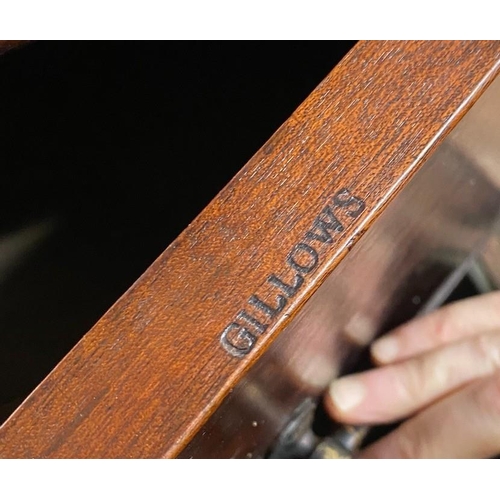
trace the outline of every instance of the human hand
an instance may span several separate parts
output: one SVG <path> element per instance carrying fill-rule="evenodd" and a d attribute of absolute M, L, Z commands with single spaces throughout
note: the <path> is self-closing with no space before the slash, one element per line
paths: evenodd
<path fill-rule="evenodd" d="M 361 452 L 357 458 L 486 458 L 500 453 L 500 291 L 454 303 L 403 325 L 373 343 L 371 349 L 372 357 L 378 367 L 363 373 L 342 377 L 332 384 L 325 400 L 326 409 L 337 421 L 350 424 L 383 424 L 409 418 L 395 430 Z"/>

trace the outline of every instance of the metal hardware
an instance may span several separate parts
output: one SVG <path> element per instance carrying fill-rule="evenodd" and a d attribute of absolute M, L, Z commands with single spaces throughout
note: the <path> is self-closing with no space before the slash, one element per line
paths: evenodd
<path fill-rule="evenodd" d="M 318 403 L 309 398 L 301 403 L 292 415 L 291 419 L 280 435 L 276 444 L 266 458 L 300 458 L 323 459 L 345 459 L 352 458 L 359 449 L 370 430 L 369 426 L 354 426 L 346 425 L 338 427 L 332 434 L 322 438 L 316 435 L 313 430 L 313 425 Z M 486 293 L 495 289 L 484 267 L 479 261 L 479 256 L 487 240 L 481 242 L 473 252 L 466 256 L 457 253 L 445 252 L 436 259 L 439 263 L 452 269 L 445 280 L 428 298 L 415 316 L 426 314 L 446 303 L 461 282 L 467 278 L 476 295 Z"/>

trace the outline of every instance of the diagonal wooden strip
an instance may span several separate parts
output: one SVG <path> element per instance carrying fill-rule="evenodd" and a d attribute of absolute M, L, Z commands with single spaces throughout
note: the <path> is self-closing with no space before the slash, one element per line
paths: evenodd
<path fill-rule="evenodd" d="M 0 457 L 172 457 L 179 453 L 232 387 L 260 356 L 351 247 L 422 164 L 429 152 L 440 142 L 498 73 L 499 42 L 360 42 L 185 231 L 103 317 L 0 429 Z M 274 316 L 249 353 L 241 357 L 231 356 L 220 343 L 220 336 L 254 295 L 269 301 L 268 276 L 282 270 L 292 250 L 335 194 L 344 189 L 363 200 L 366 208 L 358 218 L 342 218 L 344 230 L 331 246 L 317 246 L 318 263 L 295 295 Z"/>
<path fill-rule="evenodd" d="M 26 44 L 30 42 L 29 41 L 19 40 L 0 40 L 0 55 L 4 54 L 5 53 L 10 50 L 20 48 Z"/>

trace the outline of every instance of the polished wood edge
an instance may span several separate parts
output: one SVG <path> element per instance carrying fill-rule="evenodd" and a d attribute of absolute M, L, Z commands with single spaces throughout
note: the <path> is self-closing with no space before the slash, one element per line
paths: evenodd
<path fill-rule="evenodd" d="M 24 46 L 29 43 L 31 42 L 27 40 L 0 40 L 0 55 L 1 55 L 11 50 L 20 48 Z"/>
<path fill-rule="evenodd" d="M 174 457 L 180 452 L 238 382 L 407 182 L 496 76 L 500 54 L 499 42 L 360 42 L 185 231 L 179 236 L 27 399 L 0 429 L 0 456 L 37 457 Z M 269 305 L 276 297 L 266 281 L 270 275 L 288 273 L 286 279 L 294 278 L 287 266 L 291 254 L 317 218 L 343 189 L 363 202 L 363 212 L 351 218 L 346 207 L 339 207 L 343 230 L 331 245 L 314 247 L 319 262 L 294 296 L 271 318 L 271 313 L 248 309 L 252 296 Z M 221 335 L 242 310 L 250 310 L 266 328 L 245 356 L 235 356 L 221 345 Z"/>
<path fill-rule="evenodd" d="M 450 117 L 422 149 L 420 153 L 405 172 L 401 176 L 398 183 L 381 198 L 378 205 L 364 219 L 349 238 L 338 250 L 336 254 L 332 254 L 324 272 L 318 273 L 315 280 L 310 282 L 309 286 L 305 288 L 302 296 L 297 296 L 294 303 L 295 309 L 293 313 L 282 315 L 273 325 L 273 331 L 281 332 L 293 319 L 302 306 L 313 294 L 326 278 L 337 266 L 357 242 L 375 221 L 385 208 L 407 184 L 425 162 L 429 156 L 446 137 L 497 76 L 500 69 L 500 51 L 498 53 L 491 68 L 468 96 L 464 96 L 464 100 Z M 224 397 L 213 401 L 211 408 L 192 424 L 177 446 L 168 452 L 165 458 L 174 458 L 179 454 L 219 407 Z M 228 380 L 223 391 L 225 397 L 243 377 L 254 364 L 247 363 L 244 368 Z M 350 59 L 360 47 L 359 43 L 332 73 L 340 72 L 346 69 Z M 268 334 L 268 342 L 260 344 L 258 351 L 252 361 L 256 362 L 265 351 L 272 338 L 272 334 Z M 369 44 L 372 42 L 361 42 Z M 300 108 L 295 112 L 299 113 Z M 306 105 L 307 101 L 302 106 Z"/>

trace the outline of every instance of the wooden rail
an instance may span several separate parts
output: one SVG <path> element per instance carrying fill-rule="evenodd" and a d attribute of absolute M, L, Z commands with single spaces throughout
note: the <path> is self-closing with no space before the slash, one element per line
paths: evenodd
<path fill-rule="evenodd" d="M 276 339 L 321 284 L 423 164 L 426 158 L 454 127 L 499 72 L 500 42 L 359 42 L 222 191 L 84 337 L 0 429 L 0 457 L 176 457 L 245 374 Z"/>

